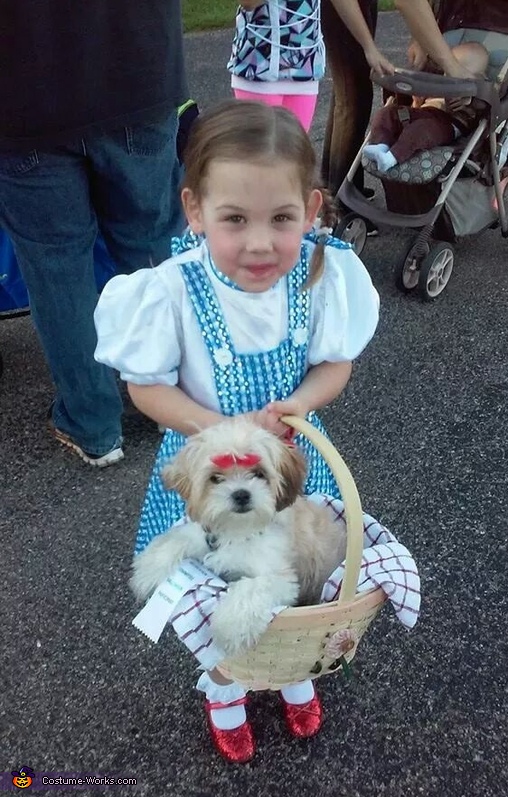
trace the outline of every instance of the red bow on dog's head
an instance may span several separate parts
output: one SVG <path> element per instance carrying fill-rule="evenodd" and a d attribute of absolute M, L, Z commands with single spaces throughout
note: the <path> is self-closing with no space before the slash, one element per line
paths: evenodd
<path fill-rule="evenodd" d="M 213 464 L 222 469 L 228 469 L 234 467 L 234 466 L 248 468 L 258 464 L 261 460 L 261 456 L 251 453 L 249 453 L 242 456 L 238 456 L 234 454 L 222 454 L 211 457 L 211 460 Z"/>

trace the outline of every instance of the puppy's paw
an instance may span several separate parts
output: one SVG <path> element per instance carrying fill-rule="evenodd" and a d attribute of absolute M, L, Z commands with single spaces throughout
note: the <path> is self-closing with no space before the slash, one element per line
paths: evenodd
<path fill-rule="evenodd" d="M 226 655 L 232 657 L 243 653 L 257 642 L 268 626 L 272 618 L 272 612 L 266 611 L 262 613 L 254 614 L 250 611 L 243 615 L 233 606 L 229 603 L 226 596 L 216 609 L 211 620 L 211 629 L 213 640 Z"/>
<path fill-rule="evenodd" d="M 141 601 L 147 598 L 179 565 L 183 559 L 185 550 L 183 542 L 179 535 L 172 531 L 155 537 L 144 550 L 134 558 L 132 569 L 132 575 L 129 582 L 130 587 L 137 599 Z"/>
<path fill-rule="evenodd" d="M 284 600 L 281 592 L 275 596 L 264 578 L 244 578 L 232 585 L 215 610 L 211 619 L 211 628 L 212 636 L 217 645 L 229 656 L 236 656 L 256 644 L 267 628 L 273 618 L 273 609 L 282 603 L 295 603 L 298 595 L 298 583 L 287 582 L 284 586 Z"/>

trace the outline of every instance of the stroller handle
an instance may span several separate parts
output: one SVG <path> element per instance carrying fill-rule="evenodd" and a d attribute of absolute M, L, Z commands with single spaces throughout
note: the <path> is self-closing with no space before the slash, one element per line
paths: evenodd
<path fill-rule="evenodd" d="M 488 101 L 488 97 L 492 96 L 493 84 L 484 78 L 474 79 L 468 79 L 456 78 L 430 73 L 416 71 L 397 69 L 393 75 L 386 75 L 380 76 L 376 74 L 372 74 L 372 80 L 385 89 L 396 94 L 402 94 L 433 97 L 447 97 L 451 98 L 467 96 L 477 96 Z"/>

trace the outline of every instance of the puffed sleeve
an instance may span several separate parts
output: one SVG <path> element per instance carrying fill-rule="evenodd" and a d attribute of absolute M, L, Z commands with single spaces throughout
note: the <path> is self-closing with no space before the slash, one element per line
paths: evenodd
<path fill-rule="evenodd" d="M 364 349 L 372 337 L 377 326 L 379 314 L 379 296 L 364 265 L 350 248 L 340 249 L 327 245 L 325 249 L 325 265 L 322 278 L 313 288 L 312 305 L 313 309 L 311 335 L 309 345 L 309 363 L 315 365 L 325 361 L 334 362 L 354 360 Z"/>
<path fill-rule="evenodd" d="M 119 371 L 122 379 L 139 385 L 164 384 L 174 386 L 178 381 L 178 368 L 180 361 L 180 350 L 178 330 L 180 326 L 171 301 L 171 292 L 156 269 L 142 269 L 131 275 L 119 275 L 109 281 L 101 294 L 94 316 L 98 339 L 95 359 Z"/>

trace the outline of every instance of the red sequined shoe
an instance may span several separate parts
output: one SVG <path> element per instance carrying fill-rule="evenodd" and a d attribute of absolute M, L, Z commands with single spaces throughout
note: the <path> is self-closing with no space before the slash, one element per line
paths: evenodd
<path fill-rule="evenodd" d="M 245 704 L 247 701 L 247 697 L 244 697 L 227 704 L 216 702 L 205 701 L 205 708 L 207 713 L 208 725 L 213 744 L 221 756 L 230 762 L 243 763 L 250 761 L 254 755 L 255 751 L 255 740 L 250 723 L 246 721 L 240 726 L 234 729 L 228 730 L 223 730 L 216 727 L 213 723 L 210 716 L 210 711 L 227 707 Z"/>
<path fill-rule="evenodd" d="M 321 703 L 319 697 L 316 695 L 309 701 L 303 704 L 293 704 L 287 703 L 281 695 L 284 717 L 288 730 L 294 737 L 301 738 L 306 738 L 311 737 L 317 734 L 321 727 L 323 718 L 323 712 Z"/>

